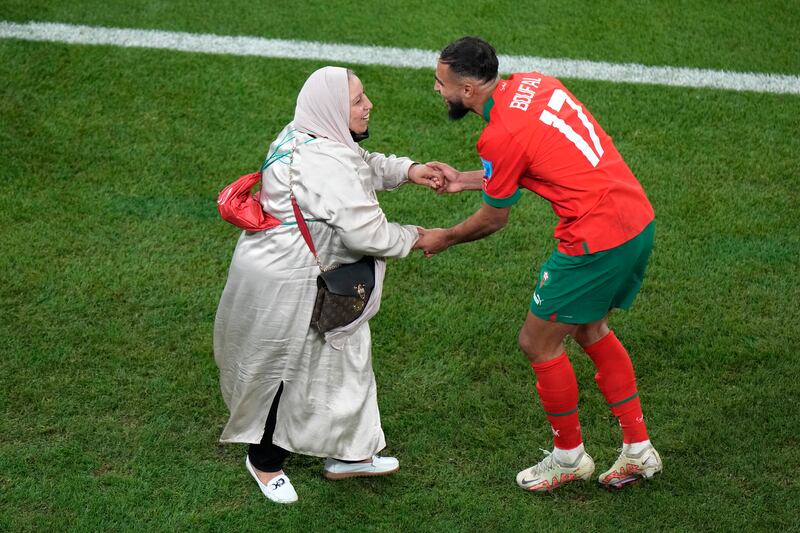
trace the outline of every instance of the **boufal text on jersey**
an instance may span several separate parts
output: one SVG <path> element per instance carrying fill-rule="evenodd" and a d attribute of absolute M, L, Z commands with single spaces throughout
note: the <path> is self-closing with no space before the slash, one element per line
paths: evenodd
<path fill-rule="evenodd" d="M 535 94 L 535 89 L 538 89 L 541 82 L 541 78 L 523 78 L 518 87 L 517 91 L 509 105 L 510 108 L 517 108 L 526 111 Z"/>

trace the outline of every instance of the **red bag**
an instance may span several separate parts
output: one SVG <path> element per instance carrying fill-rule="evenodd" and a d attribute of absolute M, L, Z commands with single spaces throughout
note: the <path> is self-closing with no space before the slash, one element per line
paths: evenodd
<path fill-rule="evenodd" d="M 260 191 L 252 195 L 251 190 L 254 185 L 259 182 L 262 176 L 261 171 L 242 176 L 222 190 L 218 196 L 217 206 L 220 214 L 223 219 L 235 226 L 248 231 L 263 231 L 282 224 L 280 220 L 268 213 L 264 212 L 259 201 Z"/>

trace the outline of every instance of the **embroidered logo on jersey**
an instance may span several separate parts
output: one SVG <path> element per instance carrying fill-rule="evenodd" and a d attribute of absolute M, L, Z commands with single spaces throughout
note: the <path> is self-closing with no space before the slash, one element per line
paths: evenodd
<path fill-rule="evenodd" d="M 537 306 L 541 306 L 543 301 L 543 300 L 539 295 L 538 293 L 534 292 L 533 297 L 533 299 L 535 303 Z"/>
<path fill-rule="evenodd" d="M 484 180 L 489 181 L 492 177 L 493 170 L 493 166 L 492 162 L 481 158 L 482 163 L 484 171 Z"/>
<path fill-rule="evenodd" d="M 504 80 L 500 82 L 498 90 L 499 92 L 503 92 L 507 89 L 508 85 L 508 82 L 505 80 Z"/>

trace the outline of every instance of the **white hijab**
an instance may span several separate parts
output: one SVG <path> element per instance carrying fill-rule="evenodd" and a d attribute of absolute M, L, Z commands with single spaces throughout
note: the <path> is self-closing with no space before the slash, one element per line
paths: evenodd
<path fill-rule="evenodd" d="M 350 103 L 347 70 L 341 67 L 328 66 L 317 70 L 309 76 L 298 95 L 294 118 L 294 126 L 299 130 L 319 137 L 323 137 L 346 145 L 358 155 L 358 148 L 351 135 L 349 127 Z"/>

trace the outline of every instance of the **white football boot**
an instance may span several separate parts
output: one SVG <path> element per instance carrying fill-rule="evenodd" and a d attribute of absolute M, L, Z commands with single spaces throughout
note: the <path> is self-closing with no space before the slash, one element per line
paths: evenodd
<path fill-rule="evenodd" d="M 551 491 L 571 481 L 586 480 L 590 478 L 594 472 L 595 468 L 594 462 L 588 453 L 584 452 L 571 464 L 560 463 L 551 452 L 543 450 L 546 456 L 540 463 L 518 473 L 516 480 L 518 485 L 525 490 L 537 492 Z"/>
<path fill-rule="evenodd" d="M 607 471 L 601 474 L 599 478 L 599 483 L 604 486 L 610 488 L 619 489 L 631 483 L 650 478 L 663 469 L 663 463 L 658 453 L 651 444 L 638 453 L 633 454 L 624 446 L 619 456 L 611 468 Z"/>

